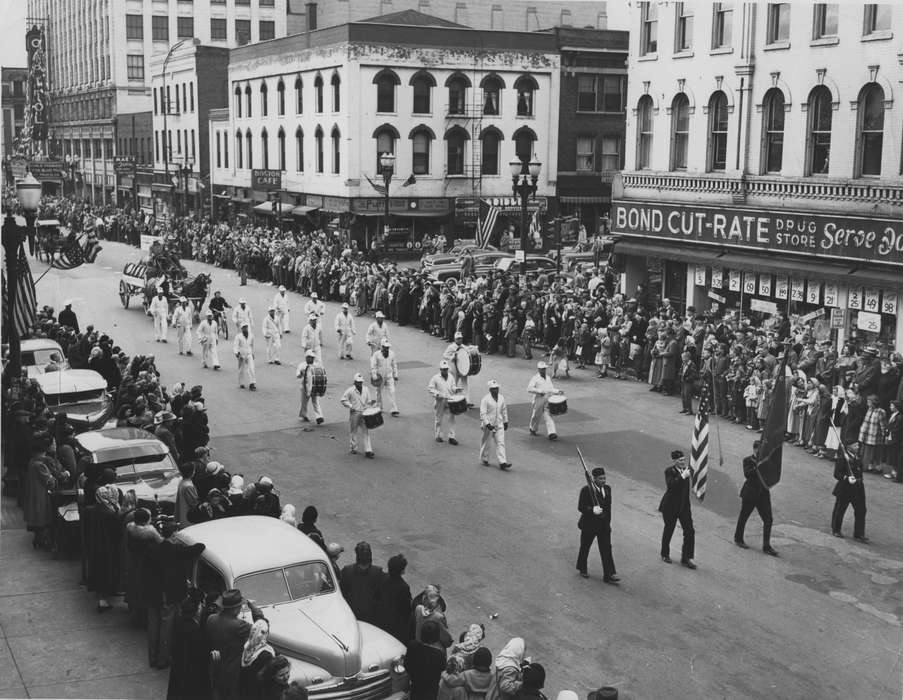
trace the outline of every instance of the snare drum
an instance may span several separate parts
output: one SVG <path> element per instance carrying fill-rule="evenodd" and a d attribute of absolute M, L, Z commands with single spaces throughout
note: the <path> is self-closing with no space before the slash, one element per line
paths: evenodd
<path fill-rule="evenodd" d="M 369 429 L 374 429 L 383 425 L 384 421 L 381 409 L 377 407 L 371 407 L 363 410 L 363 418 L 365 426 Z"/>
<path fill-rule="evenodd" d="M 327 375 L 325 369 L 321 366 L 315 366 L 312 368 L 311 391 L 312 395 L 321 397 L 325 396 L 327 385 Z"/>
<path fill-rule="evenodd" d="M 550 415 L 562 415 L 567 413 L 567 398 L 563 395 L 554 395 L 548 398 L 548 407 Z"/>
<path fill-rule="evenodd" d="M 456 395 L 447 400 L 447 405 L 451 414 L 458 415 L 465 413 L 467 409 L 466 398 L 464 395 Z"/>

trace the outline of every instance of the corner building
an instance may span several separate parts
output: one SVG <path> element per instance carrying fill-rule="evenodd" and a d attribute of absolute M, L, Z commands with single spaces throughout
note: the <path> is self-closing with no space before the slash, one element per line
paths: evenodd
<path fill-rule="evenodd" d="M 629 296 L 640 282 L 681 309 L 693 305 L 698 312 L 733 310 L 760 320 L 779 312 L 812 320 L 818 338 L 831 338 L 839 348 L 846 342 L 903 348 L 900 296 L 903 291 L 903 178 L 900 38 L 903 34 L 903 5 L 852 3 L 676 3 L 640 2 L 633 5 L 630 28 L 626 166 L 613 188 L 612 231 L 617 236 L 614 263 L 624 268 L 623 289 Z"/>

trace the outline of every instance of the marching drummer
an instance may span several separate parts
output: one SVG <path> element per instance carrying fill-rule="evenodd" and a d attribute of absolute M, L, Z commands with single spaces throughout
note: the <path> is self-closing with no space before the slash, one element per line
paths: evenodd
<path fill-rule="evenodd" d="M 353 359 L 352 355 L 353 341 L 356 331 L 354 317 L 349 312 L 349 304 L 345 302 L 335 317 L 334 326 L 335 331 L 338 337 L 338 359 Z"/>
<path fill-rule="evenodd" d="M 370 458 L 374 457 L 369 431 L 364 421 L 364 410 L 374 405 L 374 401 L 367 387 L 363 385 L 363 376 L 360 372 L 354 375 L 353 385 L 344 392 L 340 400 L 342 405 L 349 409 L 350 454 L 357 454 L 358 440 L 358 433 L 362 436 L 363 445 L 365 452 L 365 457 Z"/>
<path fill-rule="evenodd" d="M 286 334 L 290 333 L 290 311 L 288 303 L 289 301 L 286 295 L 286 286 L 280 285 L 272 303 L 276 311 L 275 316 L 281 333 Z"/>
<path fill-rule="evenodd" d="M 399 414 L 396 398 L 396 384 L 398 380 L 398 369 L 395 355 L 391 348 L 391 343 L 386 339 L 382 339 L 380 352 L 373 354 L 370 359 L 371 383 L 376 389 L 376 402 L 380 409 L 383 409 L 383 392 L 385 391 L 391 406 L 391 415 L 396 418 Z"/>
<path fill-rule="evenodd" d="M 443 359 L 449 364 L 449 369 L 457 384 L 465 398 L 468 409 L 474 406 L 470 401 L 469 393 L 468 376 L 459 372 L 457 365 L 459 353 L 468 351 L 463 345 L 463 334 L 460 332 L 456 332 L 454 338 L 454 342 L 448 345 L 443 355 Z"/>
<path fill-rule="evenodd" d="M 385 314 L 381 311 L 377 311 L 375 315 L 375 321 L 370 324 L 367 331 L 367 343 L 370 348 L 371 355 L 377 352 L 380 348 L 383 339 L 390 340 L 389 331 L 388 327 L 385 323 Z"/>
<path fill-rule="evenodd" d="M 311 351 L 314 353 L 317 362 L 321 362 L 322 335 L 322 331 L 319 325 L 319 315 L 313 312 L 308 315 L 308 324 L 304 328 L 301 335 L 301 347 L 304 352 Z"/>
<path fill-rule="evenodd" d="M 532 395 L 532 407 L 529 425 L 530 434 L 536 437 L 539 427 L 540 415 L 544 421 L 549 440 L 557 440 L 556 426 L 549 412 L 548 400 L 550 396 L 563 394 L 561 390 L 556 390 L 551 380 L 547 375 L 547 362 L 539 361 L 537 365 L 537 374 L 532 377 L 527 387 L 527 391 Z"/>
<path fill-rule="evenodd" d="M 504 398 L 500 393 L 500 385 L 495 379 L 488 382 L 489 393 L 482 398 L 480 406 L 480 416 L 482 431 L 480 458 L 482 465 L 489 466 L 489 446 L 491 441 L 495 443 L 496 453 L 500 469 L 504 471 L 510 469 L 512 465 L 507 460 L 505 441 L 505 433 L 508 427 L 508 418 L 507 405 Z"/>
<path fill-rule="evenodd" d="M 443 424 L 448 423 L 446 435 L 450 445 L 458 445 L 455 435 L 455 416 L 448 407 L 448 400 L 460 392 L 454 379 L 450 374 L 448 361 L 443 359 L 439 365 L 439 372 L 431 378 L 427 387 L 429 392 L 434 398 L 434 415 L 435 437 L 436 442 L 443 442 L 442 432 Z"/>
<path fill-rule="evenodd" d="M 164 291 L 162 287 L 156 287 L 156 295 L 151 301 L 148 308 L 148 312 L 153 318 L 154 322 L 155 342 L 161 342 L 166 343 L 168 328 L 167 317 L 169 313 L 169 303 L 164 295 Z"/>
<path fill-rule="evenodd" d="M 238 360 L 239 382 L 240 388 L 245 388 L 246 382 L 250 391 L 256 391 L 256 376 L 254 358 L 254 337 L 250 330 L 250 324 L 247 322 L 243 322 L 240 327 L 240 331 L 235 337 L 233 349 L 235 356 Z"/>
<path fill-rule="evenodd" d="M 277 311 L 275 306 L 270 306 L 266 315 L 263 320 L 262 330 L 263 336 L 266 340 L 267 358 L 268 364 L 282 365 L 279 356 L 279 350 L 281 349 L 282 341 L 280 328 L 277 316 Z"/>
<path fill-rule="evenodd" d="M 313 410 L 313 414 L 317 425 L 323 424 L 324 420 L 318 395 L 314 392 L 315 356 L 313 352 L 309 350 L 305 353 L 305 361 L 299 364 L 296 372 L 296 376 L 301 382 L 301 401 L 299 413 L 299 417 L 305 422 L 309 422 L 310 420 L 307 414 L 307 406 L 309 402 Z"/>
<path fill-rule="evenodd" d="M 312 292 L 310 300 L 305 303 L 304 311 L 308 316 L 311 314 L 316 314 L 320 318 L 324 317 L 326 310 L 325 304 L 323 301 L 319 300 L 317 292 Z"/>

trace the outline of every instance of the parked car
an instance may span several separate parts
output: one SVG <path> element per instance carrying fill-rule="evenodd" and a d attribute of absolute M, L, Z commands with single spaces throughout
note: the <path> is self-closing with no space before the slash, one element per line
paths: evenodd
<path fill-rule="evenodd" d="M 439 253 L 423 256 L 422 260 L 422 264 L 424 268 L 440 264 L 452 263 L 466 252 L 470 252 L 474 254 L 484 251 L 495 251 L 498 249 L 491 245 L 481 247 L 474 243 L 456 245 L 449 250 L 443 253 Z"/>
<path fill-rule="evenodd" d="M 175 512 L 175 504 L 180 475 L 178 467 L 167 446 L 146 430 L 132 427 L 119 427 L 86 432 L 75 436 L 77 459 L 85 459 L 98 471 L 109 467 L 116 472 L 115 484 L 123 491 L 134 489 L 140 506 L 153 510 L 157 505 L 164 514 L 171 515 Z"/>
<path fill-rule="evenodd" d="M 100 374 L 92 370 L 82 369 L 65 369 L 60 371 L 36 373 L 33 377 L 38 383 L 45 396 L 48 407 L 55 412 L 64 412 L 77 431 L 95 430 L 105 426 L 112 416 L 114 409 L 113 401 L 107 391 L 107 382 Z"/>
<path fill-rule="evenodd" d="M 270 625 L 269 641 L 276 651 L 288 657 L 291 663 L 291 678 L 305 686 L 311 697 L 331 700 L 392 698 L 398 700 L 404 696 L 407 684 L 403 663 L 405 647 L 391 635 L 372 625 L 357 620 L 341 593 L 330 561 L 319 546 L 305 534 L 279 519 L 260 516 L 243 516 L 215 520 L 185 528 L 175 536 L 187 545 L 205 543 L 205 549 L 190 573 L 191 582 L 206 593 L 218 593 L 235 588 L 261 608 Z"/>
<path fill-rule="evenodd" d="M 499 260 L 513 258 L 513 254 L 496 250 L 494 251 L 482 251 L 472 254 L 474 273 L 478 275 L 486 274 L 493 269 Z M 432 279 L 443 282 L 449 279 L 461 279 L 465 256 L 460 256 L 452 262 L 433 266 L 427 272 Z"/>
<path fill-rule="evenodd" d="M 51 355 L 55 353 L 61 358 L 61 362 L 57 363 L 61 369 L 68 369 L 69 365 L 62 348 L 56 341 L 46 338 L 36 338 L 21 341 L 21 366 L 26 369 L 29 377 L 44 373 L 44 369 L 50 362 Z"/>
<path fill-rule="evenodd" d="M 547 256 L 532 254 L 527 254 L 526 259 L 528 276 L 538 274 L 549 272 L 555 272 L 557 269 L 557 262 L 553 259 Z M 509 259 L 500 259 L 495 264 L 495 269 L 501 272 L 520 272 L 520 262 L 515 260 L 513 256 Z"/>

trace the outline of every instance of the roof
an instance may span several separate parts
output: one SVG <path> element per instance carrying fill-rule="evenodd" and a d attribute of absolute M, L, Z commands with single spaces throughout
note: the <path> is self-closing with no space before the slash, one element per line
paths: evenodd
<path fill-rule="evenodd" d="M 401 11 L 357 21 L 364 23 L 372 23 L 411 26 L 434 26 L 458 28 L 470 28 L 470 27 L 411 9 L 407 9 Z"/>
<path fill-rule="evenodd" d="M 61 346 L 54 340 L 47 338 L 34 338 L 32 339 L 26 339 L 21 341 L 21 351 L 24 352 L 46 349 L 57 351 L 63 353 Z"/>
<path fill-rule="evenodd" d="M 94 391 L 107 388 L 107 382 L 100 374 L 92 370 L 80 369 L 68 369 L 37 375 L 33 377 L 41 386 L 42 391 L 49 395 L 67 394 L 75 392 Z"/>
<path fill-rule="evenodd" d="M 84 449 L 92 454 L 92 462 L 97 463 L 120 461 L 151 455 L 160 455 L 169 453 L 168 447 L 149 432 L 139 428 L 129 427 L 121 427 L 102 430 L 85 432 L 76 436 L 76 440 Z"/>

